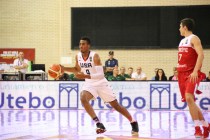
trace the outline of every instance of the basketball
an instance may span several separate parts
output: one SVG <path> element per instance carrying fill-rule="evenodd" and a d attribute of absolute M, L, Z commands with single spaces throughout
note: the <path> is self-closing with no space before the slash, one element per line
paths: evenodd
<path fill-rule="evenodd" d="M 64 71 L 61 66 L 60 64 L 54 64 L 49 68 L 48 73 L 48 75 L 53 78 L 55 79 L 63 75 Z"/>

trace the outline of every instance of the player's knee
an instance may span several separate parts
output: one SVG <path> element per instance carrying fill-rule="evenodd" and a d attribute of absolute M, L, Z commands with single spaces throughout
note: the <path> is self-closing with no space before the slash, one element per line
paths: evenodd
<path fill-rule="evenodd" d="M 194 101 L 193 97 L 189 96 L 186 96 L 185 98 L 187 103 L 190 104 L 194 102 Z"/>
<path fill-rule="evenodd" d="M 80 100 L 83 104 L 84 103 L 88 102 L 85 94 L 81 93 L 80 96 Z"/>

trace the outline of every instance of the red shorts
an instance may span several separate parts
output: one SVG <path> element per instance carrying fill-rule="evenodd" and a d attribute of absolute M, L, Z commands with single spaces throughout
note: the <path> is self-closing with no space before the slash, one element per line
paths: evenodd
<path fill-rule="evenodd" d="M 185 94 L 188 93 L 194 94 L 195 89 L 196 85 L 196 84 L 201 83 L 199 82 L 203 79 L 202 76 L 203 78 L 203 73 L 199 71 L 198 72 L 198 80 L 195 82 L 191 82 L 189 76 L 193 71 L 186 71 L 182 72 L 178 72 L 178 82 L 182 98 L 182 102 L 186 102 L 185 98 Z"/>

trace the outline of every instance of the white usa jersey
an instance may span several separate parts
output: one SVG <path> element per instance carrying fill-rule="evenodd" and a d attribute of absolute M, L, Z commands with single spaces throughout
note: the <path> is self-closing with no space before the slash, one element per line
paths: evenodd
<path fill-rule="evenodd" d="M 95 67 L 94 60 L 93 60 L 95 53 L 96 52 L 90 51 L 89 54 L 88 58 L 85 60 L 83 57 L 81 52 L 79 52 L 77 56 L 78 62 L 79 67 L 80 65 L 81 71 L 82 72 L 85 74 L 92 75 L 90 74 L 95 74 L 97 73 Z M 98 81 L 100 81 L 103 80 L 104 82 L 104 80 L 107 81 L 105 78 L 105 77 L 102 79 L 85 79 L 85 81 L 95 83 L 95 82 L 100 83 L 102 83 Z"/>
<path fill-rule="evenodd" d="M 88 75 L 96 73 L 95 66 L 93 60 L 93 58 L 95 54 L 95 52 L 90 51 L 87 59 L 85 60 L 83 57 L 81 52 L 79 52 L 77 56 L 78 62 L 78 64 L 81 68 L 81 72 L 83 72 L 85 74 L 90 74 Z"/>

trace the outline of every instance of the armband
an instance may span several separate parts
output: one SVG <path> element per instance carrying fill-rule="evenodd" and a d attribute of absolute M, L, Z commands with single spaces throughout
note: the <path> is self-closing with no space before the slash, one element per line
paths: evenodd
<path fill-rule="evenodd" d="M 104 77 L 104 75 L 103 66 L 95 66 L 96 72 L 95 74 L 90 74 L 91 79 L 103 79 Z"/>

